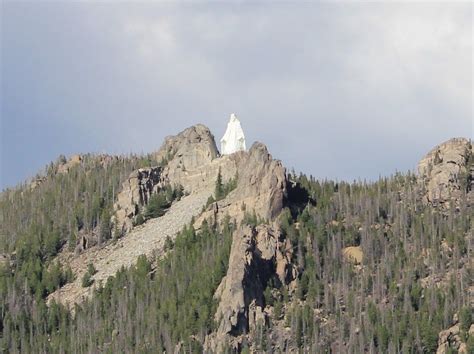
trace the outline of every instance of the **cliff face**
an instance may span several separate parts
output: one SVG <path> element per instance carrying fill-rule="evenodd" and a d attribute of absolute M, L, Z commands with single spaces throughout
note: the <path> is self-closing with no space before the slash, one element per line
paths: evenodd
<path fill-rule="evenodd" d="M 464 138 L 453 138 L 433 148 L 418 164 L 418 170 L 420 181 L 426 188 L 426 192 L 424 196 L 424 202 L 429 204 L 447 206 L 449 201 L 453 201 L 455 205 L 459 205 L 462 189 L 470 191 L 472 182 L 471 171 L 473 162 L 472 153 L 472 146 L 469 140 Z"/>

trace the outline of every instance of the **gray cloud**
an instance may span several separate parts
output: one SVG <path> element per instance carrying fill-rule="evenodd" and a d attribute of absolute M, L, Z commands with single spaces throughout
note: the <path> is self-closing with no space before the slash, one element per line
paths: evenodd
<path fill-rule="evenodd" d="M 218 138 L 223 134 L 230 112 L 238 113 L 250 144 L 254 139 L 265 142 L 274 156 L 282 159 L 285 165 L 318 177 L 344 179 L 365 178 L 372 179 L 401 170 L 412 169 L 419 158 L 434 145 L 453 136 L 472 136 L 472 17 L 470 4 L 363 4 L 347 3 L 291 4 L 287 3 L 259 5 L 245 3 L 221 4 L 123 3 L 119 4 L 63 3 L 7 3 L 2 10 L 2 186 L 12 185 L 32 174 L 59 154 L 91 151 L 117 153 L 154 151 L 159 147 L 164 137 L 199 122 L 207 124 Z"/>

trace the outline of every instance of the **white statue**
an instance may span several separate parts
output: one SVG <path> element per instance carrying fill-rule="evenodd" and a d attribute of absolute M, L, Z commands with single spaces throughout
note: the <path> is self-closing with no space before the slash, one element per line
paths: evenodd
<path fill-rule="evenodd" d="M 231 114 L 230 119 L 228 123 L 226 131 L 224 135 L 220 141 L 221 143 L 221 154 L 224 155 L 231 154 L 238 151 L 246 151 L 245 136 L 241 126 L 240 122 L 235 114 Z"/>

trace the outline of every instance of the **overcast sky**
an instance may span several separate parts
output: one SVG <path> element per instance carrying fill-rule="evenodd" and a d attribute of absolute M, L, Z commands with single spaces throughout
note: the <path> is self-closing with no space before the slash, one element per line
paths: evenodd
<path fill-rule="evenodd" d="M 436 144 L 455 136 L 473 137 L 472 4 L 468 2 L 450 4 L 376 3 L 318 3 L 308 4 L 236 2 L 231 4 L 205 3 L 184 4 L 133 2 L 1 2 L 1 188 L 13 186 L 31 176 L 60 154 L 93 152 L 114 154 L 157 151 L 165 137 L 197 123 L 209 125 L 217 140 L 223 135 L 230 113 L 235 112 L 241 120 L 249 147 L 256 140 L 264 142 L 274 157 L 281 159 L 287 167 L 321 178 L 333 178 L 341 180 L 368 179 L 414 168 L 421 157 Z"/>

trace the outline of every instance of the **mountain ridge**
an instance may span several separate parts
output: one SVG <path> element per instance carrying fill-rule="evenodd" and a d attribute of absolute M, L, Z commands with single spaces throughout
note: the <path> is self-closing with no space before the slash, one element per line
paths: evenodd
<path fill-rule="evenodd" d="M 419 175 L 397 176 L 370 184 L 322 182 L 287 173 L 281 162 L 272 158 L 265 145 L 257 142 L 248 151 L 220 156 L 212 133 L 203 125 L 196 125 L 167 138 L 159 150 L 143 159 L 128 160 L 104 156 L 96 159 L 78 155 L 50 166 L 47 177 L 35 179 L 28 187 L 3 194 L 20 205 L 2 204 L 2 219 L 9 221 L 2 226 L 5 279 L 26 276 L 27 283 L 35 283 L 30 293 L 40 298 L 30 306 L 47 299 L 49 314 L 64 303 L 64 317 L 71 309 L 77 322 L 86 315 L 88 307 L 110 286 L 123 280 L 123 271 L 133 277 L 145 259 L 150 269 L 141 275 L 141 281 L 152 282 L 163 263 L 183 249 L 183 238 L 193 240 L 209 233 L 218 238 L 225 234 L 230 243 L 226 267 L 220 269 L 207 296 L 203 314 L 194 316 L 208 323 L 197 332 L 185 328 L 179 330 L 180 336 L 161 340 L 166 331 L 153 340 L 168 351 L 182 352 L 195 347 L 209 352 L 238 351 L 291 351 L 301 348 L 342 351 L 361 347 L 356 336 L 372 336 L 362 350 L 386 350 L 392 352 L 406 345 L 403 338 L 393 342 L 385 338 L 386 307 L 401 300 L 391 292 L 403 291 L 411 307 L 402 316 L 413 316 L 424 336 L 410 344 L 421 350 L 437 348 L 467 350 L 471 336 L 463 319 L 459 335 L 444 335 L 441 330 L 457 324 L 447 315 L 454 313 L 460 318 L 473 303 L 474 286 L 469 281 L 461 284 L 472 264 L 469 256 L 473 242 L 469 214 L 472 197 L 472 145 L 468 139 L 454 138 L 437 146 L 419 162 Z M 446 313 L 436 326 L 441 332 L 437 341 L 420 313 L 423 297 L 437 290 L 442 297 L 453 278 L 465 295 L 456 295 L 456 307 L 443 305 Z M 412 281 L 402 268 L 398 270 L 403 276 L 386 288 L 376 276 L 384 267 L 382 258 L 394 268 L 405 262 L 419 275 Z M 354 310 L 350 296 L 363 303 L 361 322 L 345 335 L 337 332 L 337 312 L 348 324 Z M 30 211 L 50 219 L 28 231 L 14 221 L 14 214 Z M 363 298 L 345 282 L 340 282 L 349 275 L 356 281 L 377 283 L 366 290 L 373 302 Z M 18 238 L 18 234 L 35 235 L 35 228 L 47 233 L 39 238 L 38 256 L 24 253 L 35 249 L 30 240 Z M 38 259 L 46 265 L 39 280 L 28 276 L 30 268 Z M 111 336 L 104 334 L 113 349 L 125 344 L 117 333 Z M 61 205 L 67 206 L 69 199 L 76 200 L 75 208 L 69 207 L 63 221 L 55 219 L 53 215 L 62 215 Z M 151 205 L 159 196 L 159 216 L 149 216 Z M 425 229 L 433 230 L 440 235 L 434 242 L 425 237 Z M 71 198 L 59 190 L 61 186 L 72 187 Z M 48 214 L 34 208 L 43 202 Z M 29 197 L 32 201 L 27 209 L 23 204 Z M 8 297 L 8 309 L 16 302 Z M 33 196 L 45 192 L 38 201 Z M 361 330 L 362 324 L 374 331 Z M 309 334 L 318 332 L 318 340 Z M 127 165 L 125 176 L 120 168 Z M 194 333 L 183 338 L 183 333 Z"/>

